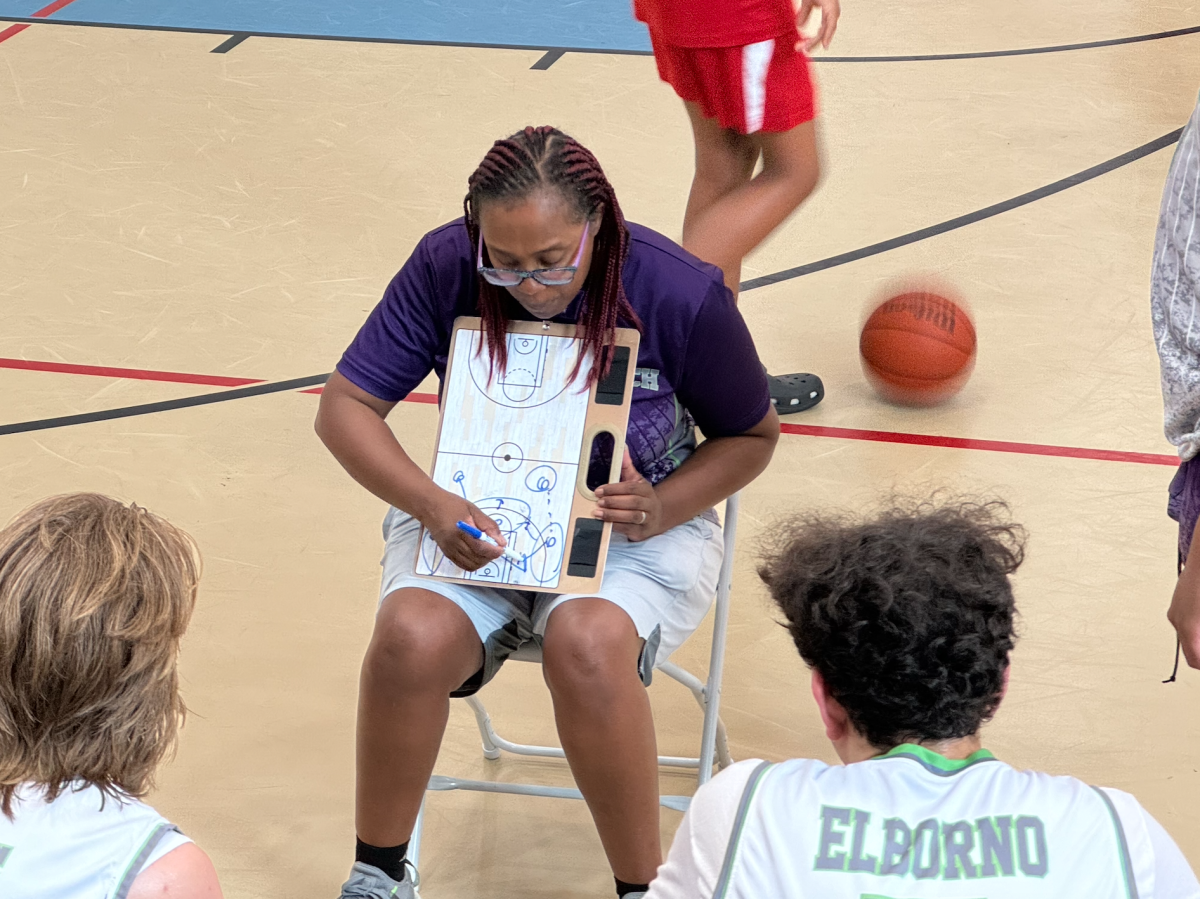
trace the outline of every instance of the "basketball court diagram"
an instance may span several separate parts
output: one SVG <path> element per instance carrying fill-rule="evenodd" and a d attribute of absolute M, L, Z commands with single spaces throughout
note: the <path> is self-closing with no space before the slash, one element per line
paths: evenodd
<path fill-rule="evenodd" d="M 552 402 L 568 385 L 564 380 L 553 393 L 545 389 L 545 367 L 552 339 L 562 341 L 566 338 L 552 338 L 546 335 L 509 334 L 507 339 L 508 357 L 506 369 L 494 375 L 490 372 L 488 355 L 474 353 L 469 360 L 471 379 L 476 389 L 498 405 L 514 408 L 530 408 Z"/>
<path fill-rule="evenodd" d="M 580 341 L 548 335 L 508 334 L 507 341 L 508 362 L 504 370 L 492 373 L 482 331 L 460 330 L 448 368 L 444 405 L 457 414 L 444 416 L 432 478 L 441 487 L 464 497 L 497 522 L 510 550 L 524 561 L 521 565 L 499 558 L 475 572 L 466 572 L 448 560 L 427 532 L 423 533 L 416 570 L 417 574 L 532 587 L 554 587 L 561 576 L 566 535 L 580 463 L 589 394 L 583 374 L 571 381 Z"/>

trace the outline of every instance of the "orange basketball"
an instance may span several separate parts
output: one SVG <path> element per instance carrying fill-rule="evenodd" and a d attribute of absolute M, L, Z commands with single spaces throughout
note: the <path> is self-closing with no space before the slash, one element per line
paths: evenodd
<path fill-rule="evenodd" d="M 963 387 L 973 370 L 976 350 L 976 333 L 972 322 L 962 307 L 946 297 L 924 290 L 911 290 L 892 297 L 877 307 L 864 324 L 860 339 L 860 351 L 864 373 L 878 394 L 890 402 L 911 406 L 932 406 L 947 400 Z"/>

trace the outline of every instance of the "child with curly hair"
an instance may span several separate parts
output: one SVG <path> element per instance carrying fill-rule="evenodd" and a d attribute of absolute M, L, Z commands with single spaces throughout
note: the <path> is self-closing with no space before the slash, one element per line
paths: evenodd
<path fill-rule="evenodd" d="M 925 899 L 985 895 L 991 899 L 1059 897 L 1199 897 L 1200 886 L 1176 844 L 1130 794 L 1009 766 L 982 747 L 979 731 L 998 709 L 1007 685 L 1015 608 L 1009 577 L 1022 563 L 1024 532 L 1007 520 L 1003 503 L 964 503 L 893 510 L 863 521 L 808 516 L 779 531 L 789 535 L 767 553 L 759 569 L 802 657 L 811 669 L 813 697 L 841 766 L 801 758 L 774 764 L 752 760 L 734 765 L 698 791 L 647 899 L 791 899 L 819 896 L 829 899 L 920 895 Z"/>
<path fill-rule="evenodd" d="M 185 709 L 179 693 L 176 666 L 179 646 L 193 609 L 199 575 L 198 553 L 190 537 L 153 513 L 94 493 L 51 497 L 26 510 L 0 532 L 0 896 L 11 899 L 221 899 L 216 873 L 207 855 L 141 799 L 152 786 L 156 767 L 172 749 Z"/>

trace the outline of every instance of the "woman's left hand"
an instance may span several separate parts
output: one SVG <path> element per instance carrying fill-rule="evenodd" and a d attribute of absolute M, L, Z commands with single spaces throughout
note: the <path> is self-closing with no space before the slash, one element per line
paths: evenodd
<path fill-rule="evenodd" d="M 654 488 L 634 467 L 627 448 L 623 457 L 620 482 L 599 486 L 594 491 L 599 499 L 598 507 L 593 513 L 596 518 L 613 523 L 614 530 L 624 535 L 633 542 L 645 540 L 662 532 L 662 506 Z"/>

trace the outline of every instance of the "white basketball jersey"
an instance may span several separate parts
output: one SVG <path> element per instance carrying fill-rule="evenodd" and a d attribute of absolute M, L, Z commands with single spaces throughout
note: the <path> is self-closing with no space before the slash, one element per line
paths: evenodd
<path fill-rule="evenodd" d="M 18 794 L 13 821 L 0 812 L 0 898 L 15 899 L 125 899 L 137 875 L 156 859 L 189 840 L 150 806 L 135 800 L 117 801 L 91 786 L 76 791 L 69 789 L 51 803 L 44 802 L 39 791 L 26 788 Z"/>
<path fill-rule="evenodd" d="M 888 897 L 1020 899 L 1133 899 L 1137 893 L 1130 860 L 1129 839 L 1141 848 L 1149 838 L 1144 832 L 1127 836 L 1110 794 L 1072 778 L 1015 770 L 983 750 L 962 761 L 950 761 L 917 745 L 903 745 L 874 760 L 836 767 L 804 759 L 760 766 L 750 778 L 740 805 L 714 899 L 884 899 Z"/>

